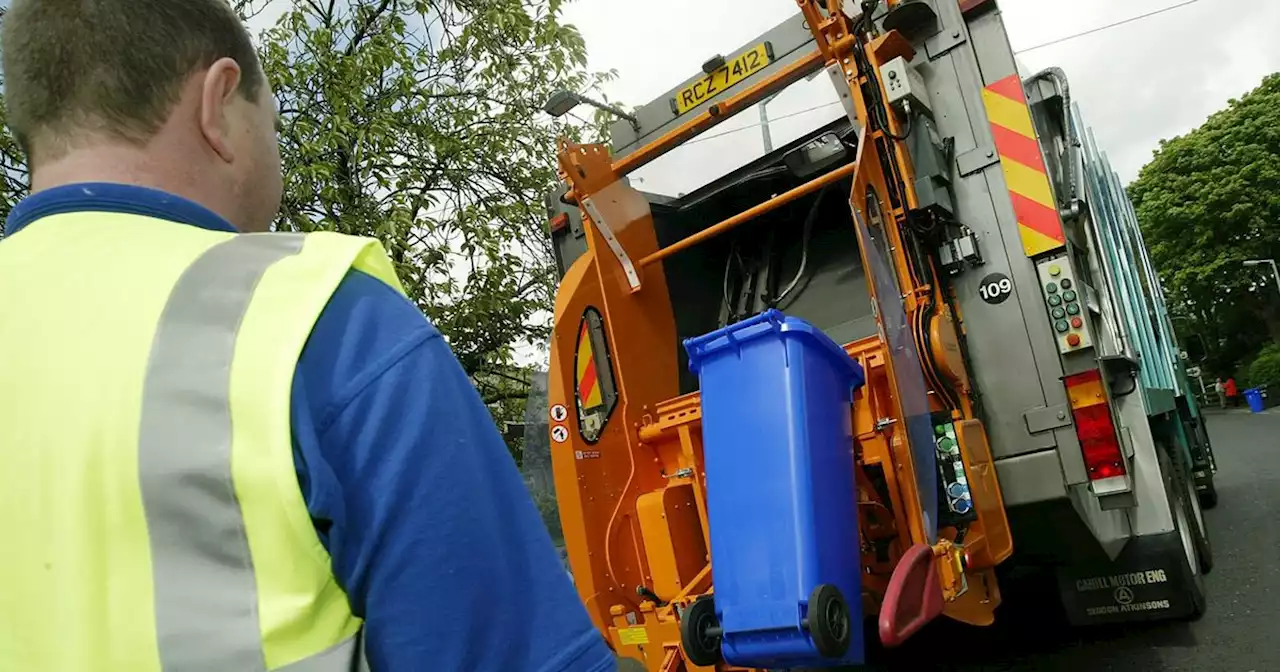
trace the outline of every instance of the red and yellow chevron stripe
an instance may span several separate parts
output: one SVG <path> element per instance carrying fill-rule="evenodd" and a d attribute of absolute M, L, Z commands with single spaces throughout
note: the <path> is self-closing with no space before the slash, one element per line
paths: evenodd
<path fill-rule="evenodd" d="M 587 322 L 584 318 L 581 325 L 576 354 L 576 381 L 579 404 L 583 410 L 590 410 L 604 404 L 600 388 L 594 353 Z"/>
<path fill-rule="evenodd" d="M 987 86 L 983 91 L 984 102 L 1019 226 L 1020 234 L 1026 256 L 1031 257 L 1065 246 L 1065 238 L 1021 82 L 1020 77 L 1015 74 Z"/>

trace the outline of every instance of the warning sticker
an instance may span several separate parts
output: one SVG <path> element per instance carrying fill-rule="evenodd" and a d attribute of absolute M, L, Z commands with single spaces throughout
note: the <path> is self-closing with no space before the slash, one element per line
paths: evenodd
<path fill-rule="evenodd" d="M 646 629 L 642 627 L 633 627 L 618 629 L 619 638 L 622 645 L 628 646 L 648 644 L 649 640 Z"/>
<path fill-rule="evenodd" d="M 575 458 L 579 460 L 590 459 L 600 459 L 600 451 L 590 450 L 583 451 L 575 451 Z"/>
<path fill-rule="evenodd" d="M 562 423 L 567 419 L 568 415 L 566 406 L 562 404 L 554 404 L 550 410 L 550 416 L 552 420 L 557 423 Z"/>
<path fill-rule="evenodd" d="M 551 430 L 551 438 L 557 443 L 562 443 L 566 441 L 568 437 L 568 431 L 566 427 L 562 425 L 554 425 Z"/>

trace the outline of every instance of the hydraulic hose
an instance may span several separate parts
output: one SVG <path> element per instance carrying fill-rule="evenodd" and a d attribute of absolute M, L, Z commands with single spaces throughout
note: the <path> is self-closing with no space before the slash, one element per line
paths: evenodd
<path fill-rule="evenodd" d="M 1069 83 L 1064 71 L 1058 67 L 1050 67 L 1042 70 L 1031 77 L 1031 81 L 1048 80 L 1054 83 L 1063 101 L 1062 108 L 1064 129 L 1067 134 L 1067 151 L 1066 164 L 1063 176 L 1062 193 L 1059 197 L 1059 207 L 1066 212 L 1078 198 L 1076 167 L 1080 143 L 1072 116 L 1071 100 Z"/>

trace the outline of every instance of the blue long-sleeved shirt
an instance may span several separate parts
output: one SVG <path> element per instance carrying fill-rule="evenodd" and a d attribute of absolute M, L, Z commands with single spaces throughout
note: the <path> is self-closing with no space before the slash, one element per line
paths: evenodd
<path fill-rule="evenodd" d="M 485 406 L 440 334 L 409 301 L 377 279 L 352 270 L 336 290 L 313 329 L 296 369 L 291 406 L 296 472 L 310 513 L 355 613 L 364 618 L 369 659 L 374 671 L 456 670 L 461 671 L 601 672 L 615 669 L 614 658 L 581 606 L 538 514 Z M 225 219 L 195 203 L 164 192 L 134 186 L 94 183 L 59 187 L 30 196 L 14 208 L 5 227 L 10 237 L 44 216 L 77 210 L 133 213 L 214 230 L 235 231 Z"/>

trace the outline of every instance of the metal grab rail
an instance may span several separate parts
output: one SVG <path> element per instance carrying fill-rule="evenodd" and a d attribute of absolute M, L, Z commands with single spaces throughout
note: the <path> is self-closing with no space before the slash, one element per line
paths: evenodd
<path fill-rule="evenodd" d="M 730 230 L 747 222 L 857 172 L 859 162 L 855 161 L 832 171 L 707 228 L 639 260 L 638 267 L 643 268 Z"/>

